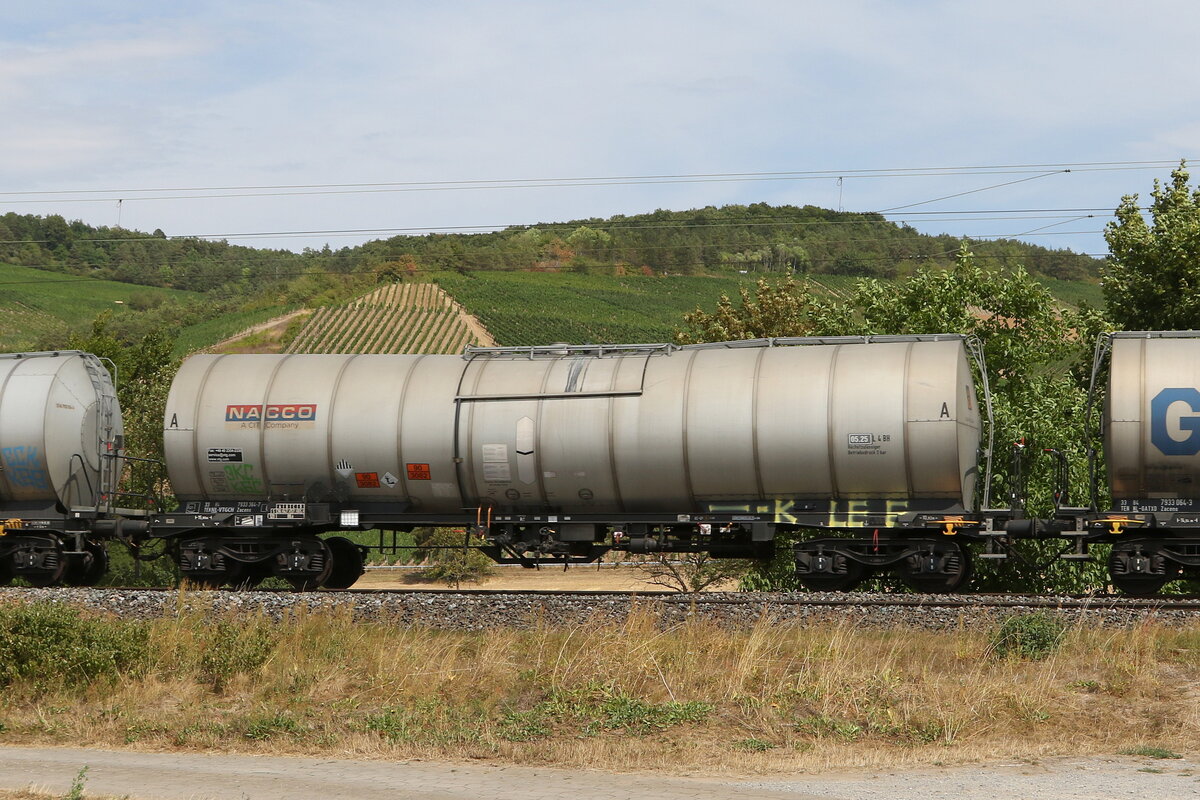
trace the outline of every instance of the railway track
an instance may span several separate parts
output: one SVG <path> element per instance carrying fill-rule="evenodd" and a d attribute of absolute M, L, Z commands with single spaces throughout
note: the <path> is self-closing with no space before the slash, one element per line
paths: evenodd
<path fill-rule="evenodd" d="M 709 592 L 692 594 L 666 590 L 518 590 L 506 589 L 435 590 L 408 588 L 366 588 L 299 593 L 286 589 L 255 588 L 241 591 L 223 590 L 191 590 L 187 593 L 194 596 L 224 596 L 250 598 L 256 596 L 340 598 L 381 597 L 437 598 L 442 601 L 510 598 L 523 602 L 556 599 L 583 601 L 592 598 L 610 601 L 624 599 L 632 602 L 645 599 L 666 604 L 692 606 L 738 605 L 743 606 L 881 607 L 957 609 L 1082 609 L 1162 610 L 1200 612 L 1200 596 L 1163 596 L 1148 598 L 1134 598 L 1121 595 L 999 594 L 966 594 L 944 595 L 874 593 L 821 593 Z M 73 590 L 86 592 L 167 594 L 181 592 L 177 587 L 101 587 Z M 4 594 L 32 590 L 16 588 L 4 590 Z"/>

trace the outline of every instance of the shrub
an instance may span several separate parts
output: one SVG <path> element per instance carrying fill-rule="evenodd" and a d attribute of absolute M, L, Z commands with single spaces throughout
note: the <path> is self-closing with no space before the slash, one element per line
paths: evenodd
<path fill-rule="evenodd" d="M 200 677 L 217 692 L 223 692 L 231 679 L 239 674 L 251 672 L 262 666 L 272 654 L 277 636 L 260 625 L 246 625 L 227 620 L 222 620 L 209 628 L 209 638 L 200 661 Z"/>
<path fill-rule="evenodd" d="M 484 543 L 480 538 L 465 535 L 461 529 L 435 528 L 417 540 L 422 549 L 417 551 L 418 556 L 424 556 L 427 567 L 421 570 L 421 577 L 430 581 L 449 584 L 457 588 L 464 582 L 477 582 L 495 573 L 491 560 L 474 548 Z"/>
<path fill-rule="evenodd" d="M 1058 648 L 1065 633 L 1065 624 L 1057 618 L 1045 612 L 1040 612 L 1010 617 L 1004 620 L 992 637 L 990 652 L 997 658 L 1014 657 L 1031 660 L 1043 660 Z"/>
<path fill-rule="evenodd" d="M 31 681 L 38 691 L 61 686 L 85 687 L 97 681 L 111 681 L 124 672 L 134 672 L 144 668 L 148 654 L 148 629 L 143 623 L 83 616 L 75 609 L 54 602 L 0 607 L 0 686 L 20 681 Z"/>

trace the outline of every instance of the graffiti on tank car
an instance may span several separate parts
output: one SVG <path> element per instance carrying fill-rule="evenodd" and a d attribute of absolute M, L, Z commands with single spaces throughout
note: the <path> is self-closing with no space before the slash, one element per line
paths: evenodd
<path fill-rule="evenodd" d="M 1189 387 L 1176 388 L 1164 388 L 1151 400 L 1151 442 L 1159 451 L 1168 456 L 1193 456 L 1200 452 L 1200 390 Z"/>
<path fill-rule="evenodd" d="M 49 489 L 49 483 L 45 468 L 41 461 L 38 447 L 15 446 L 3 448 L 0 453 L 9 484 L 15 488 L 42 490 Z"/>
<path fill-rule="evenodd" d="M 249 464 L 227 464 L 224 468 L 224 477 L 229 490 L 234 493 L 262 493 L 262 482 L 254 473 L 254 466 Z"/>
<path fill-rule="evenodd" d="M 718 513 L 733 513 L 744 512 L 773 519 L 776 523 L 782 523 L 837 528 L 882 527 L 890 524 L 899 516 L 913 510 L 906 500 L 849 500 L 816 504 L 809 502 L 783 499 L 743 503 L 732 503 L 718 502 L 706 504 L 707 511 Z"/>

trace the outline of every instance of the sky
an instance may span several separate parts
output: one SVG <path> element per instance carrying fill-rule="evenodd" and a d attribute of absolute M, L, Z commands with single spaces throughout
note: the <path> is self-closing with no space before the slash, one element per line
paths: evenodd
<path fill-rule="evenodd" d="M 98 3 L 5 3 L 0 23 L 0 213 L 55 214 L 96 225 L 219 238 L 260 248 L 336 248 L 407 232 L 477 229 L 755 202 L 880 212 L 927 233 L 1012 238 L 1099 255 L 1106 252 L 1102 228 L 1124 194 L 1143 198 L 1182 160 L 1200 155 L 1199 4 L 1185 0 L 992 2 L 725 1 L 319 2 L 109 0 Z"/>

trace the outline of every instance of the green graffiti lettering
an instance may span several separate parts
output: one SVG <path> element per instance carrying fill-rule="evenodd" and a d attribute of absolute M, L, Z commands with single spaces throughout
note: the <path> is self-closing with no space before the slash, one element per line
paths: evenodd
<path fill-rule="evenodd" d="M 262 490 L 261 480 L 254 475 L 254 467 L 250 464 L 227 464 L 224 468 L 225 475 L 228 481 L 229 490 L 234 493 L 260 494 Z"/>

